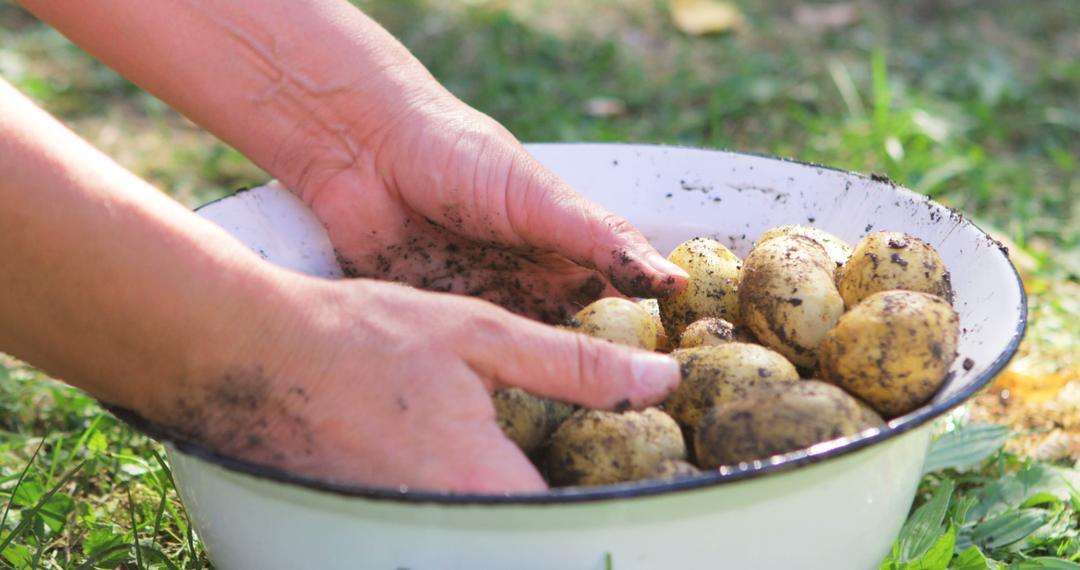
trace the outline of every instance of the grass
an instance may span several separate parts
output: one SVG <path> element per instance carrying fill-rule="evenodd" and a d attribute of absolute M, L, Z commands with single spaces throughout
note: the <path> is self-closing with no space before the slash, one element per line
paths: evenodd
<path fill-rule="evenodd" d="M 675 31 L 662 0 L 467 2 L 365 0 L 357 3 L 397 34 L 455 94 L 504 123 L 524 141 L 588 140 L 674 143 L 780 154 L 883 175 L 958 208 L 1015 241 L 1032 299 L 1031 336 L 1022 361 L 1031 367 L 1056 372 L 1076 368 L 1080 326 L 1074 316 L 1080 294 L 1080 211 L 1076 157 L 1080 156 L 1080 47 L 1075 38 L 1080 12 L 1072 0 L 1046 0 L 1035 3 L 963 0 L 859 3 L 861 18 L 850 26 L 816 31 L 794 21 L 794 1 L 740 2 L 749 22 L 746 33 L 696 38 Z M 12 359 L 0 359 L 0 568 L 205 568 L 209 563 L 176 495 L 160 446 L 106 415 L 91 399 Z M 1077 495 L 1058 481 L 1077 479 L 1066 458 L 1053 465 L 1000 449 L 1005 433 L 976 427 L 962 446 L 949 438 L 938 448 L 939 469 L 924 478 L 913 515 L 883 568 L 1077 568 L 1043 557 L 1077 561 Z M 113 157 L 190 207 L 266 177 L 247 160 L 97 62 L 5 0 L 0 0 L 0 73 Z M 940 449 L 962 450 L 953 459 Z M 1013 443 L 1027 432 L 1009 432 Z"/>

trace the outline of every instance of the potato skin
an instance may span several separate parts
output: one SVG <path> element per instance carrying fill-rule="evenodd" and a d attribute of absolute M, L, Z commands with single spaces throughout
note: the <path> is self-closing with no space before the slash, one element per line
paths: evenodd
<path fill-rule="evenodd" d="M 659 303 L 657 299 L 640 299 L 636 303 L 646 310 L 652 319 L 657 332 L 656 339 L 655 350 L 663 352 L 670 352 L 673 347 L 664 327 L 660 315 Z"/>
<path fill-rule="evenodd" d="M 956 356 L 959 333 L 959 319 L 955 310 L 942 298 L 924 293 L 909 291 L 886 291 L 871 295 L 845 314 L 823 342 L 820 357 L 820 373 L 823 378 L 838 385 L 867 402 L 882 415 L 891 417 L 907 413 L 931 398 L 944 382 L 947 371 Z"/>
<path fill-rule="evenodd" d="M 573 411 L 573 405 L 533 395 L 518 388 L 508 388 L 495 391 L 492 397 L 496 413 L 496 421 L 506 436 L 528 455 L 534 454 L 558 427 Z"/>
<path fill-rule="evenodd" d="M 755 245 L 779 236 L 803 236 L 817 241 L 825 250 L 827 254 L 836 266 L 835 272 L 838 276 L 839 268 L 847 262 L 853 251 L 853 246 L 836 236 L 822 229 L 811 226 L 799 225 L 784 225 L 770 229 L 759 237 Z"/>
<path fill-rule="evenodd" d="M 706 346 L 713 346 L 730 342 L 736 341 L 736 329 L 734 325 L 726 320 L 714 317 L 706 317 L 690 324 L 684 331 L 680 339 L 679 349 L 685 349 Z"/>
<path fill-rule="evenodd" d="M 841 268 L 838 281 L 839 291 L 849 309 L 871 295 L 881 291 L 902 289 L 927 293 L 939 296 L 952 304 L 953 294 L 950 275 L 936 250 L 924 241 L 905 233 L 884 231 L 870 234 L 860 241 L 846 264 Z"/>
<path fill-rule="evenodd" d="M 796 365 L 812 369 L 816 363 L 817 352 L 821 342 L 843 313 L 844 305 L 834 282 L 834 263 L 817 241 L 801 236 L 786 235 L 774 237 L 757 245 L 746 258 L 739 283 L 738 303 L 743 323 L 762 344 L 779 352 Z"/>
<path fill-rule="evenodd" d="M 668 257 L 670 261 L 685 270 L 690 276 L 687 287 L 682 291 L 659 300 L 660 312 L 664 326 L 670 339 L 677 342 L 686 327 L 696 321 L 706 317 L 720 317 L 738 325 L 737 291 L 739 272 L 742 264 L 738 257 L 716 240 L 699 237 L 684 242 L 674 249 Z"/>
<path fill-rule="evenodd" d="M 856 434 L 865 429 L 880 426 L 883 422 L 857 400 L 836 386 L 816 380 L 804 380 L 794 383 L 769 383 L 758 385 L 744 397 L 713 409 L 707 414 L 695 436 L 695 446 L 699 467 L 708 469 L 750 461 L 805 448 L 820 442 Z"/>
<path fill-rule="evenodd" d="M 657 464 L 657 466 L 648 474 L 646 478 L 651 479 L 664 480 L 681 478 L 696 475 L 701 473 L 700 469 L 688 462 L 681 460 L 664 460 Z"/>
<path fill-rule="evenodd" d="M 738 342 L 730 342 L 725 344 L 676 351 L 672 355 L 680 365 L 682 380 L 679 386 L 664 403 L 664 409 L 691 435 L 698 427 L 706 414 L 715 407 L 744 396 L 758 384 L 778 382 L 793 382 L 799 380 L 799 375 L 795 367 L 780 354 L 760 345 Z"/>
<path fill-rule="evenodd" d="M 547 469 L 550 483 L 557 486 L 580 485 L 599 485 L 643 479 L 651 473 L 662 460 L 686 458 L 686 447 L 679 427 L 671 417 L 656 408 L 647 408 L 640 412 L 631 411 L 622 413 L 596 410 L 578 410 L 558 428 L 552 436 L 547 452 Z"/>
<path fill-rule="evenodd" d="M 656 349 L 657 332 L 655 323 L 644 307 L 630 300 L 612 297 L 597 300 L 583 308 L 574 317 L 570 328 L 578 332 L 617 343 L 652 351 Z"/>

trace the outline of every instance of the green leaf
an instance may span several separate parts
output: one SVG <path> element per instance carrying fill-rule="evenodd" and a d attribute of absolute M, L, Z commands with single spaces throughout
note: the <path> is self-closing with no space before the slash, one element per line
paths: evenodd
<path fill-rule="evenodd" d="M 53 535 L 62 530 L 67 520 L 68 514 L 74 510 L 75 504 L 73 498 L 60 492 L 49 496 L 42 504 L 38 510 L 38 514 L 41 519 Z"/>
<path fill-rule="evenodd" d="M 1061 500 L 1059 497 L 1051 493 L 1045 492 L 1038 492 L 1026 499 L 1020 506 L 1022 508 L 1036 507 L 1037 506 L 1060 502 Z"/>
<path fill-rule="evenodd" d="M 40 476 L 34 475 L 24 480 L 14 493 L 11 500 L 13 505 L 21 507 L 28 507 L 37 503 L 45 493 L 44 482 Z"/>
<path fill-rule="evenodd" d="M 29 568 L 32 566 L 33 552 L 29 547 L 19 544 L 11 544 L 1 552 L 3 559 L 10 563 L 13 568 Z"/>
<path fill-rule="evenodd" d="M 109 442 L 107 437 L 101 431 L 94 431 L 85 444 L 87 449 L 94 454 L 99 454 L 104 452 L 107 450 Z"/>
<path fill-rule="evenodd" d="M 950 567 L 950 570 L 999 570 L 1003 567 L 995 561 L 986 558 L 979 548 L 973 545 L 960 553 Z"/>
<path fill-rule="evenodd" d="M 97 527 L 90 531 L 83 542 L 83 554 L 94 561 L 94 565 L 109 568 L 118 566 L 122 562 L 128 559 L 131 551 L 126 547 L 130 546 L 121 532 L 108 527 Z"/>
<path fill-rule="evenodd" d="M 1009 570 L 1037 570 L 1041 569 L 1052 570 L 1080 570 L 1080 564 L 1075 563 L 1064 559 L 1049 557 L 1038 557 L 1018 562 L 1009 566 Z"/>
<path fill-rule="evenodd" d="M 955 485 L 952 480 L 946 478 L 927 502 L 918 508 L 903 526 L 898 540 L 900 549 L 900 563 L 906 563 L 921 559 L 939 539 L 943 532 L 942 525 Z"/>
<path fill-rule="evenodd" d="M 945 534 L 941 535 L 929 550 L 918 560 L 905 567 L 908 570 L 940 570 L 946 568 L 953 557 L 956 540 L 956 528 L 950 525 Z"/>
<path fill-rule="evenodd" d="M 949 468 L 954 469 L 970 467 L 979 464 L 1002 448 L 1009 436 L 1009 430 L 1004 426 L 989 424 L 971 424 L 945 434 L 933 442 L 922 471 L 927 473 Z"/>
<path fill-rule="evenodd" d="M 1036 463 L 1024 467 L 1014 474 L 1007 474 L 987 485 L 977 492 L 978 503 L 968 511 L 967 522 L 973 522 L 1012 509 L 1020 507 L 1027 500 L 1041 493 L 1049 493 L 1063 500 L 1069 500 L 1072 492 L 1070 485 L 1075 487 L 1080 481 L 1080 471 L 1058 467 L 1053 465 Z"/>
<path fill-rule="evenodd" d="M 1047 513 L 1040 509 L 1023 509 L 1003 513 L 981 523 L 972 528 L 971 538 L 977 544 L 989 550 L 1012 544 L 1026 537 L 1041 527 L 1047 522 Z"/>

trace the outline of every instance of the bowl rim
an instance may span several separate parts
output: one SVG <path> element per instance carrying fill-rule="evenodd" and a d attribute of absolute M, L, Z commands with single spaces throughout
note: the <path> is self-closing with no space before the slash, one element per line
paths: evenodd
<path fill-rule="evenodd" d="M 220 453 L 186 435 L 148 420 L 131 410 L 103 404 L 107 410 L 133 427 L 185 454 L 234 472 L 277 483 L 340 496 L 406 503 L 431 503 L 445 505 L 552 505 L 638 498 L 706 488 L 793 470 L 854 453 L 917 428 L 957 407 L 984 387 L 1002 371 L 1015 354 L 1026 331 L 1028 302 L 1023 283 L 1004 246 L 998 248 L 1012 270 L 1020 296 L 1020 316 L 1009 344 L 988 368 L 963 389 L 943 401 L 924 406 L 888 422 L 887 427 L 868 430 L 854 436 L 829 441 L 805 449 L 733 466 L 726 466 L 691 477 L 669 480 L 637 482 L 590 487 L 555 488 L 542 493 L 500 494 L 458 493 L 369 486 L 331 481 L 292 473 Z M 583 145 L 631 148 L 638 147 L 704 151 L 755 157 L 829 170 L 879 183 L 891 184 L 898 190 L 942 208 L 947 207 L 877 174 L 867 175 L 826 165 L 766 154 L 674 145 L 575 142 L 571 143 L 530 143 L 527 147 Z M 247 190 L 242 189 L 229 195 L 199 206 L 195 212 Z M 989 238 L 988 233 L 966 217 L 966 221 Z"/>

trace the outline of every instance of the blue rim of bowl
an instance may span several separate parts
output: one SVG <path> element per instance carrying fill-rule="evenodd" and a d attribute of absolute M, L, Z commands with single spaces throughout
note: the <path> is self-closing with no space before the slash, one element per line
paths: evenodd
<path fill-rule="evenodd" d="M 185 454 L 237 473 L 305 489 L 349 497 L 409 503 L 429 503 L 449 505 L 551 505 L 637 498 L 705 488 L 792 470 L 859 451 L 917 428 L 957 407 L 983 388 L 1004 369 L 1017 350 L 1026 330 L 1028 306 L 1023 284 L 1006 251 L 1001 250 L 1014 274 L 1020 296 L 1020 316 L 1013 336 L 1006 348 L 985 371 L 961 391 L 942 401 L 916 410 L 889 422 L 887 427 L 832 442 L 828 445 L 792 452 L 766 460 L 727 467 L 680 479 L 587 487 L 556 488 L 544 493 L 497 495 L 493 494 L 453 493 L 366 486 L 322 480 L 243 460 L 220 453 L 182 434 L 149 421 L 129 410 L 105 405 L 110 412 L 133 427 Z M 557 143 L 605 146 L 644 147 L 701 150 L 762 158 L 829 170 L 883 184 L 889 184 L 916 197 L 922 196 L 881 176 L 870 176 L 825 165 L 770 155 L 714 149 L 658 145 L 632 145 L 585 143 Z M 200 206 L 196 211 L 240 193 L 244 190 Z M 987 233 L 969 220 L 964 220 L 989 238 Z M 937 202 L 928 200 L 932 205 L 949 210 Z"/>

